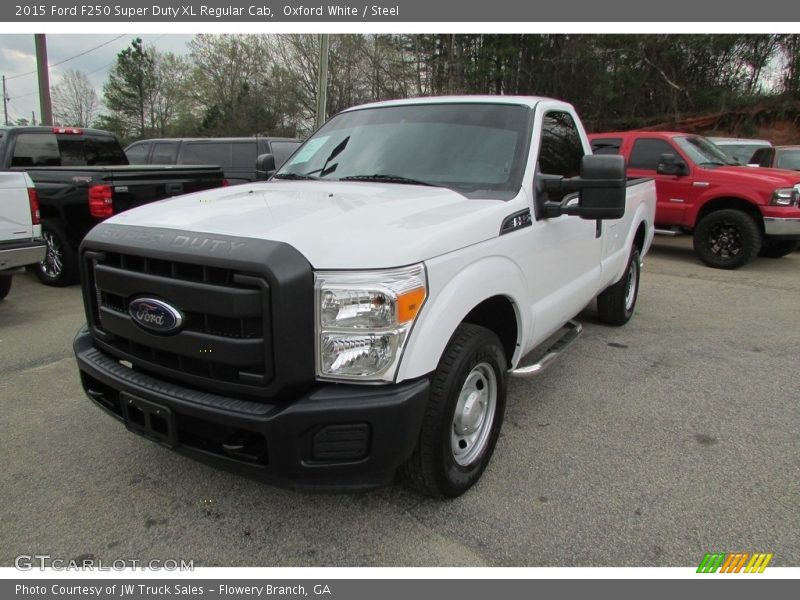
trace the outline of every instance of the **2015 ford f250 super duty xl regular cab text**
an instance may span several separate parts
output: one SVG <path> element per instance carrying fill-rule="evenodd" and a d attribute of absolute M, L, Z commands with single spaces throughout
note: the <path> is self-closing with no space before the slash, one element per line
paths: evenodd
<path fill-rule="evenodd" d="M 251 476 L 302 486 L 367 487 L 387 483 L 397 469 L 421 492 L 450 498 L 464 492 L 482 475 L 497 441 L 505 406 L 507 376 L 539 374 L 581 331 L 571 319 L 596 297 L 601 321 L 620 326 L 632 316 L 637 297 L 641 259 L 650 246 L 654 230 L 655 192 L 652 180 L 627 181 L 621 156 L 591 156 L 586 135 L 571 105 L 542 97 L 464 97 L 393 101 L 349 109 L 333 117 L 295 153 L 270 181 L 188 195 L 122 213 L 93 228 L 79 250 L 88 325 L 77 334 L 74 344 L 84 390 L 93 401 L 132 430 L 192 457 Z"/>

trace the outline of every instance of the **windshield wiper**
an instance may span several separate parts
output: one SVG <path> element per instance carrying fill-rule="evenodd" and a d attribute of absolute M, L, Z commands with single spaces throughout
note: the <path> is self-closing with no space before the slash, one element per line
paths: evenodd
<path fill-rule="evenodd" d="M 708 165 L 713 166 L 731 166 L 730 162 L 727 164 L 722 162 L 714 161 L 705 161 L 707 162 L 703 162 L 698 166 L 704 166 Z"/>
<path fill-rule="evenodd" d="M 274 179 L 300 180 L 316 180 L 320 178 L 314 177 L 306 174 L 290 173 L 281 173 L 273 176 Z"/>
<path fill-rule="evenodd" d="M 339 181 L 372 181 L 379 182 L 396 183 L 414 185 L 419 185 L 435 187 L 442 187 L 440 185 L 398 175 L 388 174 L 374 174 L 370 175 L 353 175 L 340 178 Z"/>
<path fill-rule="evenodd" d="M 350 136 L 347 136 L 333 149 L 323 165 L 322 168 L 311 171 L 308 174 L 320 173 L 320 177 L 324 177 L 335 171 L 338 166 L 338 162 L 328 167 L 328 164 L 343 151 L 349 142 Z"/>

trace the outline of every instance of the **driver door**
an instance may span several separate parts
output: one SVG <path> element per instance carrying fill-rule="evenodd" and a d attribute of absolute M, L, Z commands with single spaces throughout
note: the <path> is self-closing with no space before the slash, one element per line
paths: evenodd
<path fill-rule="evenodd" d="M 526 240 L 529 245 L 525 254 L 525 270 L 532 312 L 535 317 L 534 343 L 541 342 L 567 321 L 579 313 L 594 297 L 601 274 L 602 228 L 596 221 L 565 215 L 546 219 L 537 214 Z M 585 152 L 579 131 L 571 114 L 561 110 L 546 110 L 542 116 L 540 142 L 537 158 L 540 174 L 561 176 L 567 178 L 579 175 L 581 160 Z"/>
<path fill-rule="evenodd" d="M 694 169 L 692 164 L 686 160 L 674 145 L 665 139 L 660 138 L 638 137 L 634 142 L 628 158 L 627 172 L 629 177 L 645 177 L 655 179 L 657 191 L 656 224 L 662 224 L 668 226 L 682 223 L 686 208 L 692 203 L 694 192 Z M 685 161 L 690 170 L 689 175 L 666 175 L 657 173 L 657 167 L 662 154 L 673 154 L 677 159 Z"/>

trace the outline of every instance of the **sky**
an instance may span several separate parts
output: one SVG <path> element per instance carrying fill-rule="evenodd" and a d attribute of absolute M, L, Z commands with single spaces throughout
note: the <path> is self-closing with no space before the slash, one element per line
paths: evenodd
<path fill-rule="evenodd" d="M 102 87 L 119 52 L 129 45 L 132 39 L 140 36 L 146 46 L 153 45 L 160 51 L 184 54 L 188 52 L 187 44 L 194 36 L 177 34 L 114 34 L 103 35 L 47 34 L 46 40 L 50 73 L 50 88 L 56 85 L 65 70 L 72 69 L 84 72 L 96 89 L 98 98 L 102 100 Z M 31 111 L 35 112 L 37 124 L 40 119 L 40 112 L 34 38 L 34 34 L 0 34 L 0 75 L 6 75 L 7 95 L 10 99 L 8 106 L 9 121 L 13 122 L 21 116 L 31 120 Z"/>

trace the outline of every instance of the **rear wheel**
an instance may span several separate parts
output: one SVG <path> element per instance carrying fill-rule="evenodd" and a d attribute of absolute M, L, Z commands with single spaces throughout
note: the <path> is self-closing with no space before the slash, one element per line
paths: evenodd
<path fill-rule="evenodd" d="M 694 248 L 701 261 L 714 268 L 727 269 L 736 269 L 750 262 L 760 251 L 762 244 L 762 234 L 754 219 L 744 212 L 736 209 L 724 209 L 707 214 L 698 224 L 694 233 Z"/>
<path fill-rule="evenodd" d="M 3 300 L 8 294 L 10 290 L 12 282 L 12 275 L 2 275 L 0 278 L 0 300 Z"/>
<path fill-rule="evenodd" d="M 620 326 L 628 322 L 634 313 L 638 295 L 641 264 L 639 250 L 634 246 L 631 252 L 625 273 L 620 280 L 603 291 L 597 298 L 598 314 L 601 321 L 606 324 Z"/>
<path fill-rule="evenodd" d="M 800 241 L 794 240 L 775 240 L 765 236 L 758 256 L 770 258 L 781 258 L 795 251 L 800 245 Z"/>
<path fill-rule="evenodd" d="M 45 258 L 36 266 L 36 274 L 40 281 L 47 285 L 58 287 L 69 285 L 77 281 L 77 254 L 61 223 L 55 220 L 42 220 L 42 235 L 47 245 Z"/>
<path fill-rule="evenodd" d="M 505 409 L 507 364 L 502 344 L 496 335 L 488 329 L 470 324 L 461 324 L 452 337 L 432 378 L 430 396 L 416 450 L 400 471 L 408 483 L 422 493 L 436 497 L 455 497 L 465 492 L 479 479 L 490 459 L 497 441 Z"/>

